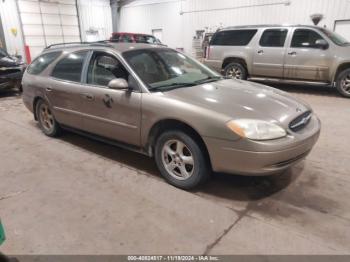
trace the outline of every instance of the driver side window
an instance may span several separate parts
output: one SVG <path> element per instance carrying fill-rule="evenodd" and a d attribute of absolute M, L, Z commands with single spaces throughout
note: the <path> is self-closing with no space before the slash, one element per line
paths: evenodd
<path fill-rule="evenodd" d="M 318 40 L 324 40 L 322 36 L 321 36 L 316 32 L 312 30 L 306 29 L 296 29 L 294 32 L 292 40 L 291 47 L 298 48 L 319 48 L 319 47 L 316 42 Z"/>
<path fill-rule="evenodd" d="M 125 68 L 119 61 L 118 59 L 111 55 L 106 53 L 100 52 L 95 52 L 92 57 L 88 68 L 87 79 L 87 83 L 89 84 L 107 87 L 108 83 L 112 80 L 116 78 L 122 78 L 128 81 L 129 79 L 129 72 Z"/>

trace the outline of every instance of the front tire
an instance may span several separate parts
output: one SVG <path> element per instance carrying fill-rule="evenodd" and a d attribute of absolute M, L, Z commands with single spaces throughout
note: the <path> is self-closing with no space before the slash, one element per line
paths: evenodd
<path fill-rule="evenodd" d="M 336 82 L 336 86 L 337 90 L 341 95 L 345 97 L 350 98 L 350 68 L 342 71 L 338 76 Z"/>
<path fill-rule="evenodd" d="M 192 189 L 205 181 L 209 178 L 211 171 L 210 165 L 203 152 L 203 150 L 193 138 L 187 134 L 181 131 L 168 131 L 160 135 L 160 136 L 156 143 L 155 150 L 155 157 L 156 163 L 162 175 L 166 180 L 166 181 L 175 186 L 182 189 Z"/>
<path fill-rule="evenodd" d="M 36 107 L 36 114 L 38 121 L 40 127 L 44 134 L 51 137 L 55 137 L 61 134 L 61 129 L 58 123 L 55 119 L 53 115 L 50 107 L 48 103 L 42 99 L 37 102 Z"/>
<path fill-rule="evenodd" d="M 241 64 L 236 62 L 231 62 L 233 63 L 229 63 L 224 69 L 224 76 L 228 78 L 243 80 L 246 80 L 247 78 L 247 71 L 245 67 Z"/>

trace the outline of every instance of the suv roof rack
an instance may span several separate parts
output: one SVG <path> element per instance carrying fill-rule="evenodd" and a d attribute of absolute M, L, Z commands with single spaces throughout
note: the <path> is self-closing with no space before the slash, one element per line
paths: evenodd
<path fill-rule="evenodd" d="M 45 50 L 54 47 L 64 46 L 71 45 L 94 45 L 109 46 L 111 46 L 107 43 L 111 41 L 109 40 L 100 40 L 102 41 L 88 42 L 72 42 L 60 43 L 52 44 L 46 47 Z"/>

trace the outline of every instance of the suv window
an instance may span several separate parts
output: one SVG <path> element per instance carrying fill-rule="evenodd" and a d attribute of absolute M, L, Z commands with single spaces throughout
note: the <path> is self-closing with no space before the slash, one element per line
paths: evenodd
<path fill-rule="evenodd" d="M 35 59 L 28 67 L 27 72 L 30 74 L 36 75 L 39 74 L 62 53 L 60 52 L 51 52 L 42 55 Z"/>
<path fill-rule="evenodd" d="M 111 55 L 103 52 L 95 52 L 91 60 L 88 68 L 88 72 L 87 83 L 95 85 L 107 86 L 110 81 L 116 78 L 122 78 L 128 81 L 129 74 L 125 67 L 120 63 L 118 59 Z"/>
<path fill-rule="evenodd" d="M 139 43 L 143 43 L 156 44 L 157 42 L 155 37 L 146 35 L 135 35 L 134 37 L 136 42 Z"/>
<path fill-rule="evenodd" d="M 82 70 L 85 58 L 88 52 L 89 51 L 81 51 L 79 52 L 71 53 L 59 61 L 56 65 L 52 72 L 51 76 L 59 79 L 72 81 L 75 82 L 80 82 L 81 78 Z"/>
<path fill-rule="evenodd" d="M 212 39 L 210 45 L 233 46 L 243 46 L 248 45 L 251 40 L 254 36 L 256 34 L 257 30 L 224 30 L 226 31 L 221 31 L 215 34 Z"/>
<path fill-rule="evenodd" d="M 286 29 L 268 29 L 264 31 L 259 42 L 260 46 L 267 47 L 283 47 L 284 45 L 288 30 Z"/>
<path fill-rule="evenodd" d="M 292 40 L 291 47 L 296 47 L 296 48 L 300 47 L 307 48 L 320 48 L 316 45 L 316 41 L 319 40 L 323 40 L 323 37 L 321 36 L 316 32 L 312 30 L 306 29 L 296 29 L 294 32 Z"/>

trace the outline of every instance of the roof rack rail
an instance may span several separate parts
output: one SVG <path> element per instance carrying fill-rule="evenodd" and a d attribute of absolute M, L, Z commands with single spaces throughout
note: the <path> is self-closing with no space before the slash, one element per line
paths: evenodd
<path fill-rule="evenodd" d="M 53 47 L 63 46 L 72 45 L 108 45 L 109 40 L 100 40 L 102 41 L 88 42 L 74 42 L 60 43 L 52 44 L 46 47 L 45 49 L 49 49 Z"/>

